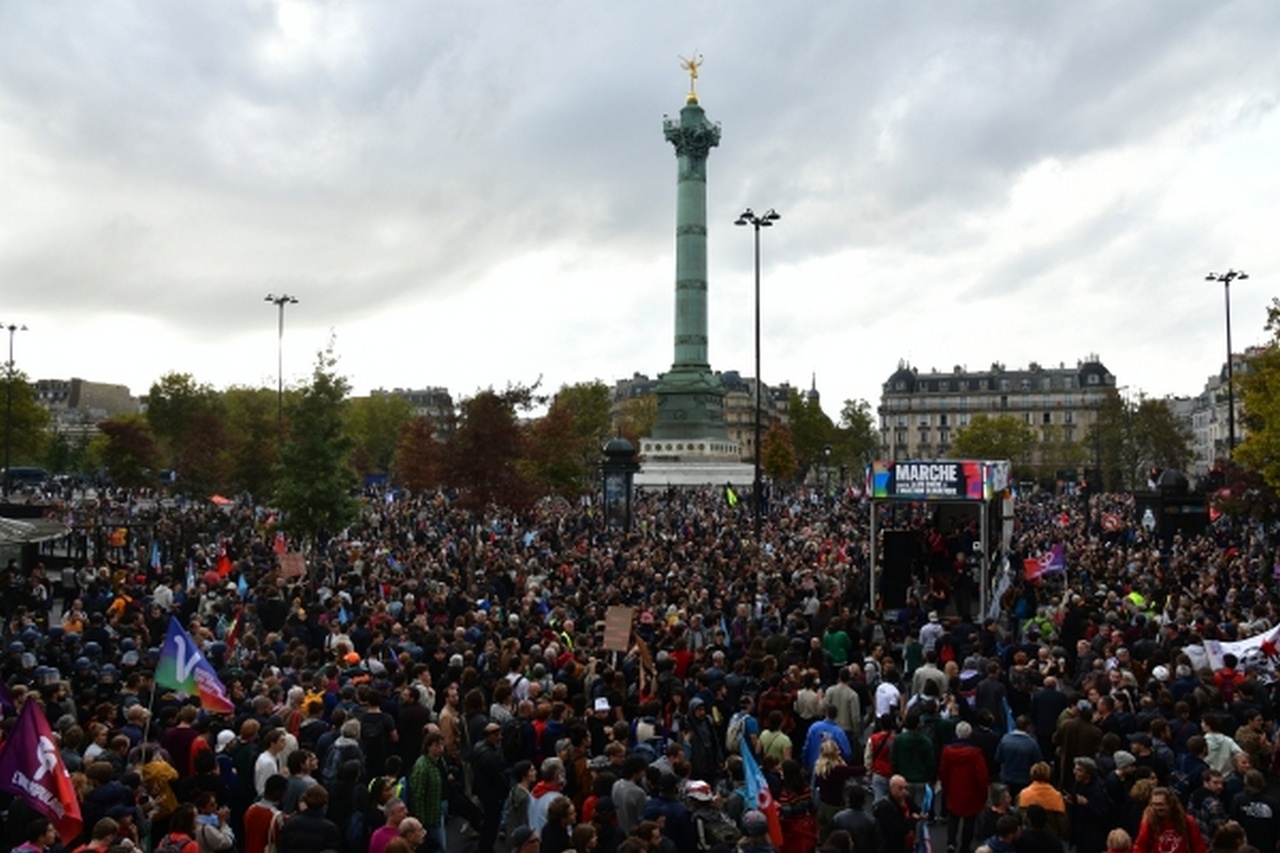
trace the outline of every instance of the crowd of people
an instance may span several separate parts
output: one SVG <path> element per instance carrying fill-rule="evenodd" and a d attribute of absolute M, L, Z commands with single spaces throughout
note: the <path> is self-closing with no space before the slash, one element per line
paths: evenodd
<path fill-rule="evenodd" d="M 270 512 L 250 506 L 202 507 L 101 501 L 94 511 L 104 519 L 133 506 L 123 531 L 58 568 L 8 566 L 1 577 L 7 736 L 25 702 L 39 702 L 78 794 L 84 832 L 67 839 L 23 796 L 1 795 L 8 847 L 21 851 L 142 850 L 191 853 L 474 851 L 497 853 L 917 852 L 936 840 L 950 851 L 1277 851 L 1275 641 L 1245 662 L 1228 653 L 1214 671 L 1185 649 L 1272 635 L 1280 624 L 1274 528 L 1258 521 L 1221 518 L 1201 536 L 1162 536 L 1140 525 L 1131 496 L 1020 497 L 1009 550 L 985 543 L 1005 573 L 987 613 L 974 613 L 976 519 L 937 516 L 930 504 L 876 507 L 853 491 L 776 495 L 759 542 L 747 507 L 712 489 L 639 494 L 630 532 L 604 528 L 594 508 L 549 500 L 528 516 L 464 513 L 445 495 L 368 494 L 359 521 L 295 561 Z M 236 709 L 215 715 L 154 679 L 162 641 L 174 616 L 204 651 Z M 902 609 L 867 600 L 870 516 L 920 532 L 920 567 Z M 1062 544 L 1067 570 L 1027 581 L 1022 563 Z M 634 625 L 620 648 L 606 642 L 606 613 L 629 606 Z"/>

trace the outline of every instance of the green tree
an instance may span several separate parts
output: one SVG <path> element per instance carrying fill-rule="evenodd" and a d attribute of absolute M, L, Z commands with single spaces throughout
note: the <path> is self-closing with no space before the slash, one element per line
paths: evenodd
<path fill-rule="evenodd" d="M 34 388 L 25 373 L 7 364 L 0 376 L 0 404 L 10 413 L 5 428 L 9 437 L 10 462 L 15 466 L 35 462 L 43 458 L 48 439 L 46 430 L 49 420 L 48 412 L 38 404 Z"/>
<path fill-rule="evenodd" d="M 562 408 L 568 411 L 572 417 L 573 431 L 580 443 L 581 464 L 584 471 L 593 470 L 600 460 L 602 448 L 612 434 L 610 415 L 611 395 L 609 387 L 599 380 L 562 386 L 553 399 L 551 409 Z"/>
<path fill-rule="evenodd" d="M 593 468 L 586 461 L 590 455 L 590 444 L 580 433 L 572 412 L 568 406 L 553 404 L 546 415 L 533 423 L 529 431 L 522 468 L 529 482 L 538 494 L 555 494 L 570 496 L 582 493 L 590 488 Z M 600 454 L 598 448 L 595 455 L 598 460 Z"/>
<path fill-rule="evenodd" d="M 279 443 L 278 394 L 276 389 L 233 386 L 223 393 L 228 438 L 226 477 L 229 491 L 246 492 L 259 500 L 264 500 L 274 492 L 276 472 L 279 460 Z M 296 401 L 296 393 L 288 394 L 291 410 Z"/>
<path fill-rule="evenodd" d="M 536 496 L 523 471 L 528 436 L 517 419 L 517 408 L 527 410 L 532 404 L 533 389 L 515 385 L 500 393 L 488 388 L 461 403 L 458 425 L 446 443 L 442 467 L 444 484 L 459 491 L 459 507 L 480 511 L 493 504 L 523 511 L 532 505 Z"/>
<path fill-rule="evenodd" d="M 842 408 L 838 426 L 834 429 L 831 440 L 832 452 L 830 464 L 843 470 L 847 479 L 860 480 L 865 467 L 878 456 L 879 437 L 876 427 L 876 419 L 869 403 L 864 400 L 846 400 Z"/>
<path fill-rule="evenodd" d="M 798 466 L 797 454 L 792 442 L 791 430 L 783 424 L 775 422 L 761 438 L 761 468 L 772 481 L 778 483 L 786 482 L 796 473 Z"/>
<path fill-rule="evenodd" d="M 443 445 L 435 438 L 436 426 L 429 417 L 419 416 L 411 419 L 401 426 L 393 468 L 396 481 L 400 486 L 415 494 L 436 488 L 440 485 Z"/>
<path fill-rule="evenodd" d="M 652 436 L 658 418 L 657 395 L 646 395 L 627 399 L 619 408 L 616 432 L 627 439 L 638 449 L 641 445 L 639 439 Z"/>
<path fill-rule="evenodd" d="M 1036 436 L 1032 427 L 1013 415 L 1000 415 L 992 417 L 982 413 L 973 416 L 968 426 L 960 428 L 952 441 L 950 455 L 954 458 L 966 458 L 996 460 L 1008 459 L 1012 462 L 1016 472 L 1020 470 L 1023 475 L 1027 474 L 1032 450 L 1036 444 Z"/>
<path fill-rule="evenodd" d="M 1068 440 L 1061 426 L 1051 425 L 1043 428 L 1043 432 L 1037 447 L 1038 467 L 1038 478 L 1044 481 L 1055 480 L 1059 472 L 1076 471 L 1088 464 L 1089 455 L 1085 447 L 1077 442 Z"/>
<path fill-rule="evenodd" d="M 286 531 L 317 542 L 354 521 L 358 515 L 359 505 L 352 493 L 357 480 L 349 463 L 353 443 L 344 429 L 348 382 L 337 374 L 332 344 L 320 352 L 310 382 L 303 387 L 288 413 L 288 428 L 280 454 L 276 482 L 276 504 L 282 511 L 282 524 Z"/>
<path fill-rule="evenodd" d="M 92 464 L 89 451 L 90 437 L 88 431 L 80 430 L 73 434 L 59 430 L 51 435 L 45 450 L 44 462 L 47 469 L 56 474 L 75 473 L 86 473 L 92 471 L 96 466 Z"/>
<path fill-rule="evenodd" d="M 1187 471 L 1195 458 L 1193 446 L 1194 437 L 1189 428 L 1177 419 L 1166 400 L 1141 397 L 1133 411 L 1132 439 L 1135 445 L 1134 454 L 1137 458 L 1136 471 L 1154 468 Z"/>
<path fill-rule="evenodd" d="M 1244 439 L 1235 449 L 1234 459 L 1242 465 L 1257 472 L 1273 490 L 1280 490 L 1280 299 L 1274 298 L 1267 311 L 1266 330 L 1272 337 L 1248 363 L 1248 369 L 1237 376 L 1242 414 L 1241 422 L 1245 429 Z"/>
<path fill-rule="evenodd" d="M 98 428 L 102 437 L 100 455 L 103 465 L 116 485 L 126 487 L 140 487 L 154 485 L 160 456 L 159 448 L 147 420 L 139 415 L 124 415 L 111 418 L 99 423 Z"/>
<path fill-rule="evenodd" d="M 228 438 L 222 397 L 210 384 L 196 382 L 191 374 L 170 372 L 154 383 L 146 397 L 146 418 L 161 448 L 162 460 L 178 472 L 178 488 L 186 494 L 205 496 L 225 488 Z"/>
<path fill-rule="evenodd" d="M 354 446 L 353 456 L 357 473 L 387 474 L 391 471 L 401 429 L 413 416 L 413 405 L 405 398 L 392 394 L 378 394 L 349 401 L 346 428 Z"/>
<path fill-rule="evenodd" d="M 1114 389 L 1108 389 L 1103 396 L 1096 414 L 1096 418 L 1085 440 L 1086 449 L 1092 456 L 1094 466 L 1099 470 L 1104 490 L 1111 491 L 1132 488 L 1134 473 L 1137 469 L 1138 461 L 1133 451 L 1132 430 L 1132 406 Z"/>
<path fill-rule="evenodd" d="M 835 425 L 821 408 L 819 402 L 792 388 L 789 400 L 789 427 L 797 461 L 797 480 L 803 481 L 812 467 L 824 459 L 824 448 L 835 439 Z"/>

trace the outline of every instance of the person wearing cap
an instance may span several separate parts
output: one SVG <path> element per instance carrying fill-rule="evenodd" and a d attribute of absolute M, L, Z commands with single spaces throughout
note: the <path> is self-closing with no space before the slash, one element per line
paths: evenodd
<path fill-rule="evenodd" d="M 945 631 L 940 621 L 939 613 L 935 610 L 931 610 L 927 616 L 927 620 L 920 629 L 918 638 L 924 653 L 934 652 L 938 643 Z"/>
<path fill-rule="evenodd" d="M 501 725 L 491 721 L 483 728 L 483 739 L 473 747 L 471 756 L 472 778 L 472 792 L 479 801 L 484 814 L 480 829 L 479 850 L 491 851 L 497 838 L 504 804 L 509 796 L 510 786 L 501 750 Z"/>
<path fill-rule="evenodd" d="M 1078 853 L 1101 853 L 1105 848 L 1106 834 L 1110 826 L 1111 805 L 1099 774 L 1097 764 L 1092 758 L 1082 756 L 1074 758 L 1072 763 L 1073 783 L 1069 789 L 1067 800 L 1071 826 L 1071 839 Z"/>
<path fill-rule="evenodd" d="M 731 847 L 737 844 L 741 834 L 733 822 L 724 811 L 719 800 L 714 797 L 710 784 L 700 780 L 692 780 L 685 785 L 685 796 L 689 801 L 699 851 L 706 851 L 719 844 Z"/>
<path fill-rule="evenodd" d="M 1139 769 L 1134 755 L 1126 750 L 1117 750 L 1112 755 L 1114 769 L 1104 775 L 1103 784 L 1112 807 L 1112 823 L 1119 826 L 1126 814 L 1131 791 L 1139 777 Z"/>

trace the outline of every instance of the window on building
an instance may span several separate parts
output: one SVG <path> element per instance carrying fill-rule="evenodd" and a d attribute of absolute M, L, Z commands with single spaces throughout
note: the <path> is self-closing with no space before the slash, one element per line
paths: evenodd
<path fill-rule="evenodd" d="M 945 412 L 938 415 L 938 426 L 948 426 L 948 416 Z"/>
<path fill-rule="evenodd" d="M 971 416 L 967 413 L 962 413 L 957 416 L 957 426 L 964 427 L 969 425 Z"/>
<path fill-rule="evenodd" d="M 958 385 L 958 390 L 962 392 L 969 390 L 969 382 L 966 380 L 959 380 Z"/>
<path fill-rule="evenodd" d="M 1042 424 L 1052 424 L 1052 413 L 1048 411 L 1042 412 Z"/>
<path fill-rule="evenodd" d="M 1090 385 L 1095 385 L 1099 384 L 1099 376 L 1096 374 L 1091 374 L 1088 376 L 1087 383 Z"/>
<path fill-rule="evenodd" d="M 930 415 L 926 414 L 919 414 L 917 420 L 917 426 L 924 428 L 930 426 Z"/>
<path fill-rule="evenodd" d="M 1047 391 L 1052 388 L 1052 378 L 1046 376 L 1041 379 L 1040 385 L 1041 389 Z"/>
<path fill-rule="evenodd" d="M 1008 399 L 1007 395 L 1001 395 L 999 399 L 999 408 L 1003 410 L 1008 409 Z"/>
<path fill-rule="evenodd" d="M 1074 423 L 1074 412 L 1069 410 L 1063 412 L 1063 424 L 1070 424 Z"/>
<path fill-rule="evenodd" d="M 1004 391 L 1010 390 L 1010 382 L 1007 378 L 1003 378 L 999 380 L 999 390 Z"/>

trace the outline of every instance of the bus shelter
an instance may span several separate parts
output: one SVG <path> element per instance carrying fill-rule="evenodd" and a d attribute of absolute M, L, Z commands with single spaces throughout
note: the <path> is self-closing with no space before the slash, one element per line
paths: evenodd
<path fill-rule="evenodd" d="M 986 614 L 989 604 L 993 544 L 992 525 L 1000 524 L 999 548 L 1007 554 L 1013 523 L 1013 508 L 1009 461 L 963 460 L 920 460 L 916 461 L 875 461 L 867 467 L 867 494 L 871 500 L 869 601 L 875 606 L 881 584 L 880 509 L 886 503 L 907 503 L 924 504 L 930 515 L 936 517 L 944 506 L 955 506 L 960 513 L 977 515 L 980 547 L 975 547 L 973 556 L 979 562 L 978 614 Z"/>

